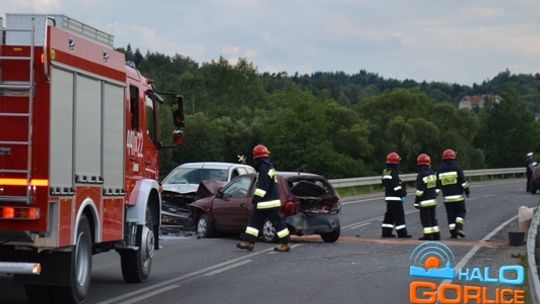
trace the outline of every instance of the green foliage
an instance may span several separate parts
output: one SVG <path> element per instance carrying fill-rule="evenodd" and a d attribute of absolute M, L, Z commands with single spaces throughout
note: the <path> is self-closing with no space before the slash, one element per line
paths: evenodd
<path fill-rule="evenodd" d="M 448 147 L 458 151 L 458 158 L 464 169 L 521 166 L 525 152 L 540 150 L 540 125 L 535 121 L 534 112 L 540 112 L 540 75 L 513 75 L 507 70 L 480 85 L 467 86 L 438 82 L 386 79 L 363 70 L 350 76 L 342 72 L 319 72 L 308 75 L 277 73 L 259 73 L 254 65 L 245 59 L 239 59 L 234 65 L 223 58 L 200 65 L 188 57 L 177 55 L 172 57 L 157 53 L 142 54 L 129 45 L 123 50 L 127 60 L 133 61 L 139 70 L 155 82 L 160 91 L 181 92 L 185 97 L 186 128 L 184 145 L 176 149 L 162 150 L 161 175 L 165 175 L 178 164 L 191 161 L 225 161 L 236 162 L 239 154 L 250 157 L 252 146 L 262 142 L 270 148 L 273 160 L 279 170 L 312 172 L 322 174 L 329 178 L 339 178 L 375 175 L 379 173 L 388 152 L 396 150 L 402 157 L 400 172 L 415 172 L 418 153 L 429 153 L 436 168 L 441 161 L 441 152 Z M 476 112 L 457 109 L 456 105 L 465 94 L 501 94 L 503 103 Z M 160 133 L 162 141 L 167 145 L 173 129 L 170 104 L 160 107 Z"/>

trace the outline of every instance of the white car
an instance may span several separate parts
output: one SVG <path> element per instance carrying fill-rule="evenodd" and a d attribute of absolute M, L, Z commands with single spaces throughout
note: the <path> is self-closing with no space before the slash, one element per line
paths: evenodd
<path fill-rule="evenodd" d="M 200 184 L 203 181 L 213 181 L 225 184 L 237 176 L 256 172 L 254 168 L 248 165 L 236 163 L 216 162 L 194 162 L 192 163 L 185 163 L 180 165 L 171 171 L 162 181 L 162 195 L 164 202 L 171 203 L 181 206 L 190 203 L 196 199 L 201 198 L 196 194 Z"/>

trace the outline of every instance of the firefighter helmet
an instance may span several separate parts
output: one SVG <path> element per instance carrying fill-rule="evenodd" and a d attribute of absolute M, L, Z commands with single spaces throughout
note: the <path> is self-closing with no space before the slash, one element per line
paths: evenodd
<path fill-rule="evenodd" d="M 443 160 L 456 159 L 456 152 L 454 150 L 450 149 L 447 149 L 443 151 L 442 156 Z"/>
<path fill-rule="evenodd" d="M 269 157 L 270 153 L 271 153 L 266 146 L 265 146 L 261 144 L 257 144 L 253 149 L 253 159 L 256 159 L 262 157 Z"/>
<path fill-rule="evenodd" d="M 401 158 L 398 153 L 394 152 L 390 152 L 386 157 L 386 163 L 389 164 L 399 164 L 401 159 Z"/>
<path fill-rule="evenodd" d="M 417 161 L 417 165 L 431 165 L 431 159 L 429 155 L 427 154 L 423 153 L 419 155 L 418 154 Z"/>

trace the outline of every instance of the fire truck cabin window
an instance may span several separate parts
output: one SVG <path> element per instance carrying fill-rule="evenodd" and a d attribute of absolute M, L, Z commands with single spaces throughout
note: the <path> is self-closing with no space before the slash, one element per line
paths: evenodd
<path fill-rule="evenodd" d="M 130 98 L 130 109 L 131 129 L 135 130 L 139 130 L 139 111 L 138 104 L 139 92 L 138 88 L 134 86 L 130 86 L 130 90 L 129 94 Z"/>
<path fill-rule="evenodd" d="M 156 137 L 157 132 L 156 125 L 156 108 L 157 108 L 155 103 L 150 97 L 146 96 L 145 97 L 146 118 L 147 120 L 147 132 L 149 136 L 152 140 L 154 142 L 156 142 L 157 138 Z"/>

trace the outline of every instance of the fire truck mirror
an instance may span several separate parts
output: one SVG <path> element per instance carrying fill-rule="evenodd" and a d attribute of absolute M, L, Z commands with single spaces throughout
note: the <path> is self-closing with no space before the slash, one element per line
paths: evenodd
<path fill-rule="evenodd" d="M 174 130 L 172 134 L 172 140 L 173 142 L 176 146 L 183 145 L 184 141 L 183 130 Z"/>
<path fill-rule="evenodd" d="M 183 96 L 179 95 L 178 97 L 177 95 L 177 108 L 173 113 L 173 120 L 174 126 L 178 129 L 184 128 L 185 127 L 184 116 L 184 109 L 183 104 L 184 104 L 183 100 L 184 100 Z"/>

